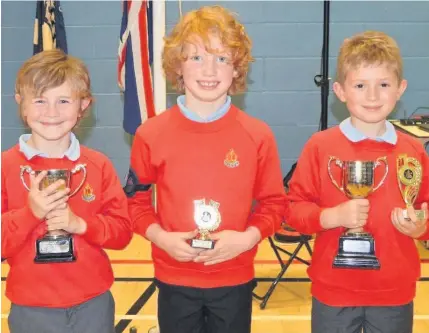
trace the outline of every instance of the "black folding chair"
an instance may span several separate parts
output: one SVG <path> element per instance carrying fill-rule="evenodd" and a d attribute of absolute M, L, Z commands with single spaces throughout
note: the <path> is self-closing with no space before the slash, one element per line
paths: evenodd
<path fill-rule="evenodd" d="M 312 235 L 304 235 L 297 232 L 293 229 L 285 224 L 283 224 L 282 229 L 275 233 L 273 237 L 268 238 L 270 244 L 279 262 L 281 269 L 276 278 L 272 282 L 268 290 L 264 295 L 260 296 L 253 292 L 253 297 L 261 301 L 260 306 L 261 310 L 265 308 L 268 301 L 277 285 L 281 280 L 294 260 L 296 260 L 308 266 L 311 263 L 307 260 L 303 259 L 299 256 L 299 253 L 303 247 L 306 248 L 311 258 L 312 255 L 312 250 L 308 242 L 312 239 Z M 283 248 L 280 244 L 297 244 L 293 252 L 291 252 Z M 280 252 L 288 256 L 288 260 L 283 260 Z"/>
<path fill-rule="evenodd" d="M 277 276 L 274 280 L 270 279 L 268 280 L 273 282 L 266 293 L 262 297 L 253 292 L 253 297 L 261 301 L 260 308 L 264 309 L 269 299 L 277 285 L 281 280 L 285 280 L 283 277 L 287 270 L 294 260 L 300 261 L 308 266 L 310 262 L 301 258 L 298 255 L 301 249 L 305 247 L 310 255 L 311 258 L 312 252 L 309 242 L 311 240 L 312 236 L 300 234 L 285 223 L 283 223 L 281 229 L 274 234 L 274 241 L 272 236 L 268 238 L 270 244 L 280 264 L 281 269 Z M 298 163 L 294 163 L 289 171 L 284 178 L 283 181 L 285 192 L 288 192 L 289 186 L 289 182 L 292 177 Z M 279 244 L 298 244 L 292 253 L 281 247 Z M 288 260 L 284 261 L 279 252 L 288 255 Z"/>

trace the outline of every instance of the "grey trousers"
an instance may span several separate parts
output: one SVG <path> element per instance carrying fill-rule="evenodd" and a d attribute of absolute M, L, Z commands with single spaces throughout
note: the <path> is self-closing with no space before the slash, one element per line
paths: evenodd
<path fill-rule="evenodd" d="M 36 307 L 20 306 L 12 303 L 8 321 L 10 333 L 115 333 L 114 324 L 115 303 L 111 292 L 108 291 L 96 297 L 79 305 L 68 308 L 54 308 Z"/>
<path fill-rule="evenodd" d="M 333 307 L 322 303 L 313 297 L 312 306 L 312 313 L 311 332 L 314 333 L 403 333 L 411 333 L 413 325 L 413 301 L 403 306 L 380 306 L 348 307 Z"/>

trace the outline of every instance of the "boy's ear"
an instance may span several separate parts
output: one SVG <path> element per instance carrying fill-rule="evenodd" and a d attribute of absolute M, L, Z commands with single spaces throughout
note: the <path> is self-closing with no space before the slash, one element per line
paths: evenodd
<path fill-rule="evenodd" d="M 22 101 L 22 99 L 21 95 L 17 94 L 15 94 L 15 100 L 18 105 L 20 105 Z"/>
<path fill-rule="evenodd" d="M 335 93 L 338 99 L 344 103 L 346 102 L 345 94 L 343 88 L 339 82 L 334 82 L 333 85 L 333 90 Z"/>
<path fill-rule="evenodd" d="M 233 78 L 237 78 L 238 76 L 238 72 L 239 71 L 235 70 L 233 72 Z"/>
<path fill-rule="evenodd" d="M 82 112 L 86 110 L 88 107 L 91 101 L 91 99 L 89 98 L 85 98 L 81 100 L 81 110 Z"/>
<path fill-rule="evenodd" d="M 399 100 L 400 99 L 402 95 L 405 91 L 407 87 L 407 79 L 406 81 L 405 79 L 401 81 L 398 88 L 398 93 L 397 100 Z"/>

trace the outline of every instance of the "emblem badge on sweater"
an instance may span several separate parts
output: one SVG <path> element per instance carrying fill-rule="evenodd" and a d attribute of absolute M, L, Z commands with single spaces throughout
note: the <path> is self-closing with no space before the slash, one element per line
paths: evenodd
<path fill-rule="evenodd" d="M 96 197 L 93 191 L 93 188 L 87 183 L 84 188 L 83 191 L 82 199 L 87 202 L 90 202 L 96 199 L 94 198 Z"/>
<path fill-rule="evenodd" d="M 228 167 L 229 168 L 234 168 L 239 166 L 238 156 L 237 155 L 234 151 L 233 149 L 230 149 L 226 155 L 224 162 L 224 165 Z"/>

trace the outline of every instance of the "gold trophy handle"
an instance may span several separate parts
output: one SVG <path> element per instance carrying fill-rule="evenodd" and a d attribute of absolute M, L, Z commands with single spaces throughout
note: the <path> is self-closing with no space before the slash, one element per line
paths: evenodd
<path fill-rule="evenodd" d="M 25 166 L 20 166 L 21 171 L 20 172 L 20 177 L 23 184 L 25 188 L 29 191 L 30 191 L 30 189 L 27 185 L 24 178 L 24 173 L 27 172 L 30 174 L 34 172 L 30 166 L 24 165 Z"/>
<path fill-rule="evenodd" d="M 417 198 L 419 190 L 416 186 L 413 186 L 409 187 L 405 187 L 404 194 L 404 195 L 407 199 L 406 206 L 409 207 L 413 207 L 413 204 Z"/>
<path fill-rule="evenodd" d="M 83 170 L 84 175 L 82 180 L 78 187 L 70 194 L 69 195 L 70 197 L 77 193 L 83 185 L 86 179 L 87 173 L 86 168 L 86 164 L 77 164 L 71 171 L 72 174 L 74 174 L 81 170 Z"/>
<path fill-rule="evenodd" d="M 331 164 L 335 159 L 335 164 L 342 168 L 343 164 L 343 163 L 340 159 L 336 158 L 338 157 L 330 156 L 328 163 L 328 173 L 332 182 L 336 187 L 338 189 L 344 193 L 344 187 L 340 187 L 334 178 L 331 171 Z"/>
<path fill-rule="evenodd" d="M 382 164 L 380 163 L 384 163 L 385 167 L 385 173 L 378 185 L 373 188 L 372 192 L 375 192 L 384 182 L 387 176 L 388 172 L 388 168 L 387 157 L 385 156 L 383 157 L 377 158 L 375 163 L 374 165 L 374 169 L 375 169 Z"/>

